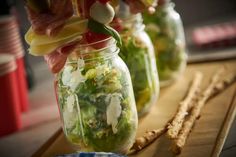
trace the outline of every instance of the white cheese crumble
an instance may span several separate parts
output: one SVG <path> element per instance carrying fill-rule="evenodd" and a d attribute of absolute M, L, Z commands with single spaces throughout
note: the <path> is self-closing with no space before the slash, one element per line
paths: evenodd
<path fill-rule="evenodd" d="M 77 115 L 76 110 L 72 109 L 74 108 L 75 100 L 74 95 L 69 95 L 71 96 L 67 97 L 67 104 L 64 109 L 63 113 L 64 123 L 66 127 L 67 128 L 69 129 L 75 126 L 76 124 L 76 122 L 77 118 L 76 120 Z"/>
<path fill-rule="evenodd" d="M 118 130 L 117 130 L 118 118 L 120 117 L 122 109 L 120 103 L 121 103 L 120 98 L 121 100 L 121 94 L 115 93 L 113 94 L 109 94 L 106 99 L 106 101 L 109 101 L 110 99 L 110 102 L 107 108 L 106 112 L 107 120 L 107 124 L 112 126 L 112 130 L 114 134 L 116 134 Z"/>
<path fill-rule="evenodd" d="M 67 66 L 65 66 L 62 76 L 62 81 L 64 85 L 70 87 L 70 90 L 71 88 L 72 92 L 74 92 L 78 85 L 81 83 L 86 81 L 86 77 L 82 75 L 81 70 L 83 70 L 85 64 L 84 61 L 85 60 L 79 59 L 77 63 L 77 70 L 73 71 L 72 72 L 73 68 L 73 67 L 69 65 Z"/>
<path fill-rule="evenodd" d="M 63 71 L 62 77 L 62 81 L 63 85 L 69 85 L 70 84 L 71 72 L 71 70 L 74 68 L 72 66 L 68 65 L 67 67 L 66 65 Z"/>

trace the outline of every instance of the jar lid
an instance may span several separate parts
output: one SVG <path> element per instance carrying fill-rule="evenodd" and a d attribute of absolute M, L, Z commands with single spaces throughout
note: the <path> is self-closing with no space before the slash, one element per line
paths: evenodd
<path fill-rule="evenodd" d="M 15 60 L 15 57 L 13 55 L 7 54 L 0 54 L 0 76 L 2 76 L 15 70 L 17 67 Z"/>

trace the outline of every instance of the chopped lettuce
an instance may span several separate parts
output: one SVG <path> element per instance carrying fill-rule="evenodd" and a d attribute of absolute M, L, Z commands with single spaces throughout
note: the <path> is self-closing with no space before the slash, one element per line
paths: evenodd
<path fill-rule="evenodd" d="M 108 61 L 102 61 L 95 65 L 87 65 L 86 63 L 80 67 L 78 62 L 67 64 L 58 76 L 57 93 L 63 121 L 64 125 L 64 131 L 69 141 L 76 145 L 79 145 L 83 151 L 99 151 L 125 153 L 130 148 L 134 140 L 137 127 L 137 114 L 135 108 L 135 103 L 133 99 L 132 87 L 130 83 L 126 72 L 113 65 L 112 61 L 106 60 Z M 71 87 L 71 81 L 74 83 Z M 84 79 L 77 79 L 82 78 Z"/>
<path fill-rule="evenodd" d="M 156 73 L 156 69 L 155 60 L 153 63 L 152 60 L 153 60 L 148 43 L 143 39 L 144 37 L 142 33 L 136 33 L 136 35 L 134 35 L 130 33 L 132 31 L 127 30 L 127 32 L 124 32 L 122 36 L 122 41 L 123 43 L 119 54 L 124 61 L 127 65 L 131 74 L 131 76 L 136 103 L 137 109 L 139 116 L 145 113 L 155 101 L 154 97 L 157 97 L 158 93 L 158 77 Z"/>
<path fill-rule="evenodd" d="M 156 60 L 158 71 L 160 81 L 162 82 L 170 80 L 175 79 L 180 72 L 182 72 L 186 64 L 186 56 L 185 43 L 184 34 L 181 21 L 178 14 L 173 10 L 172 3 L 162 6 L 158 6 L 155 15 L 149 15 L 148 13 L 144 13 L 143 18 L 144 16 L 144 22 L 146 25 L 146 30 L 150 37 L 153 43 L 155 50 Z"/>

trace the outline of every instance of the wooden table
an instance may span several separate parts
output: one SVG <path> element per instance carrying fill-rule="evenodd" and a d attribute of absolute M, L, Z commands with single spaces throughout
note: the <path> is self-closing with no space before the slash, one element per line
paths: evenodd
<path fill-rule="evenodd" d="M 201 117 L 197 122 L 194 127 L 180 156 L 181 157 L 211 157 L 209 156 L 217 157 L 220 153 L 236 113 L 236 85 L 235 83 L 223 92 L 208 102 L 202 112 Z M 184 74 L 176 83 L 171 86 L 161 89 L 161 93 L 158 101 L 156 105 L 154 105 L 150 113 L 139 121 L 139 126 L 137 136 L 143 135 L 145 131 L 159 128 L 166 124 L 166 123 L 173 115 L 176 111 L 179 101 L 185 96 L 191 80 L 195 71 L 201 71 L 204 75 L 203 88 L 206 87 L 209 82 L 210 78 L 220 67 L 225 66 L 227 69 L 227 73 L 236 73 L 236 60 L 226 60 L 228 61 L 213 62 L 209 63 L 193 64 L 189 64 Z M 59 154 L 70 153 L 74 151 L 67 142 L 61 130 L 59 130 L 32 156 L 37 157 L 47 157 Z M 173 156 L 170 151 L 168 151 L 170 145 L 170 141 L 164 136 L 137 154 L 131 157 L 169 157 Z"/>

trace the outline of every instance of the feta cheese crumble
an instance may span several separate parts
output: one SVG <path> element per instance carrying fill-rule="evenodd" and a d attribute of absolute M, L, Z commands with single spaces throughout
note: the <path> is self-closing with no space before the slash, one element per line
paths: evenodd
<path fill-rule="evenodd" d="M 85 64 L 84 61 L 85 60 L 79 59 L 77 63 L 77 70 L 73 71 L 72 72 L 73 68 L 73 67 L 69 65 L 67 67 L 66 65 L 62 75 L 62 79 L 63 85 L 68 86 L 72 91 L 73 92 L 74 92 L 78 85 L 81 83 L 86 81 L 86 77 L 82 75 L 81 71 L 83 70 Z"/>
<path fill-rule="evenodd" d="M 107 97 L 107 99 L 110 99 L 110 102 L 108 106 L 106 111 L 107 119 L 107 124 L 112 126 L 112 130 L 114 134 L 116 134 L 118 130 L 117 130 L 118 118 L 120 117 L 122 109 L 120 103 L 121 103 L 120 98 L 121 100 L 121 95 L 117 93 L 113 94 L 109 94 Z"/>

